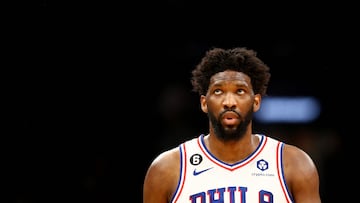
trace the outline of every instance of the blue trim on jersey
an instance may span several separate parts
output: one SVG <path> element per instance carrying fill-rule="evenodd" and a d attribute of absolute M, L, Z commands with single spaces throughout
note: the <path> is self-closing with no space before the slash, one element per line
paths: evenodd
<path fill-rule="evenodd" d="M 267 137 L 263 135 L 258 135 L 260 139 L 259 145 L 257 147 L 248 157 L 238 162 L 231 164 L 226 163 L 220 160 L 213 155 L 208 149 L 205 144 L 204 136 L 206 135 L 202 134 L 198 137 L 198 143 L 200 148 L 209 159 L 213 162 L 220 166 L 229 170 L 234 170 L 241 167 L 245 165 L 255 158 L 261 151 L 265 145 L 267 140 Z"/>
<path fill-rule="evenodd" d="M 286 197 L 292 201 L 290 202 L 294 202 L 294 200 L 289 190 L 288 186 L 286 182 L 285 175 L 284 171 L 283 156 L 284 143 L 282 142 L 278 143 L 280 144 L 279 151 L 278 150 L 279 158 L 279 167 L 278 165 L 279 170 L 281 170 L 282 177 L 281 178 L 282 185 L 283 185 L 286 191 L 286 194 L 284 195 L 288 196 Z"/>
<path fill-rule="evenodd" d="M 178 198 L 179 195 L 183 184 L 185 180 L 185 171 L 182 170 L 185 169 L 186 169 L 186 153 L 185 144 L 181 144 L 179 147 L 180 157 L 180 176 L 178 182 L 177 187 L 172 197 L 170 202 L 172 202 L 176 199 L 174 198 Z"/>

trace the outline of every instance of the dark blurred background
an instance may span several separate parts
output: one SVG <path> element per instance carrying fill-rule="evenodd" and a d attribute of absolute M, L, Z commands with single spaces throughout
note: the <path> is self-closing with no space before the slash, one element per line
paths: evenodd
<path fill-rule="evenodd" d="M 11 81 L 4 88 L 10 92 L 10 114 L 4 126 L 10 129 L 4 133 L 4 146 L 3 161 L 7 202 L 22 203 L 53 202 L 142 202 L 142 183 L 147 169 L 154 157 L 163 151 L 176 146 L 182 141 L 207 132 L 207 117 L 200 111 L 198 95 L 192 93 L 190 83 L 191 71 L 209 48 L 216 47 L 229 48 L 244 46 L 256 50 L 260 58 L 270 66 L 272 75 L 267 95 L 278 96 L 312 96 L 321 103 L 321 113 L 314 122 L 303 124 L 275 123 L 269 124 L 255 122 L 255 131 L 265 133 L 301 147 L 312 156 L 319 169 L 323 202 L 339 202 L 350 189 L 344 186 L 344 179 L 351 179 L 350 168 L 343 159 L 352 145 L 352 122 L 347 115 L 351 115 L 352 87 L 355 67 L 348 58 L 355 55 L 352 51 L 356 41 L 354 13 L 350 5 L 329 3 L 318 5 L 308 2 L 223 2 L 180 0 L 118 3 L 103 1 L 56 2 L 43 0 L 35 2 L 20 2 L 10 5 L 14 12 L 6 16 L 8 23 L 9 44 L 4 57 L 10 61 L 6 66 L 9 72 L 4 76 Z"/>

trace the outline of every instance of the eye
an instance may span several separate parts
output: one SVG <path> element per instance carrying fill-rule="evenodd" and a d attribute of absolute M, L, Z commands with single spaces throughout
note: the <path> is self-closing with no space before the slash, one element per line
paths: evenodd
<path fill-rule="evenodd" d="M 223 91 L 220 89 L 215 89 L 214 92 L 215 95 L 220 95 Z"/>
<path fill-rule="evenodd" d="M 237 92 L 239 94 L 244 94 L 245 92 L 245 90 L 243 89 L 238 89 Z"/>

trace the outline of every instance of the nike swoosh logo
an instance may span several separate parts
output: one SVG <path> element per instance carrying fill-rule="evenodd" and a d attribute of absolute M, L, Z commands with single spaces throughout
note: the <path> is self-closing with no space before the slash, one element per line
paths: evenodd
<path fill-rule="evenodd" d="M 213 168 L 211 167 L 212 168 L 203 169 L 205 170 L 196 171 L 196 169 L 194 169 L 193 174 L 195 176 L 196 176 L 211 169 Z"/>

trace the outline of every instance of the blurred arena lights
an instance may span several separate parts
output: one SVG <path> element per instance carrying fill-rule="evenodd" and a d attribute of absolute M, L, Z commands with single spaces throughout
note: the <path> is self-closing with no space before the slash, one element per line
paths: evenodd
<path fill-rule="evenodd" d="M 315 97 L 307 96 L 285 97 L 279 97 L 269 96 L 263 98 L 262 101 L 260 110 L 254 114 L 254 118 L 259 122 L 264 123 L 309 123 L 315 121 L 319 117 L 321 110 L 321 106 L 319 101 Z"/>

